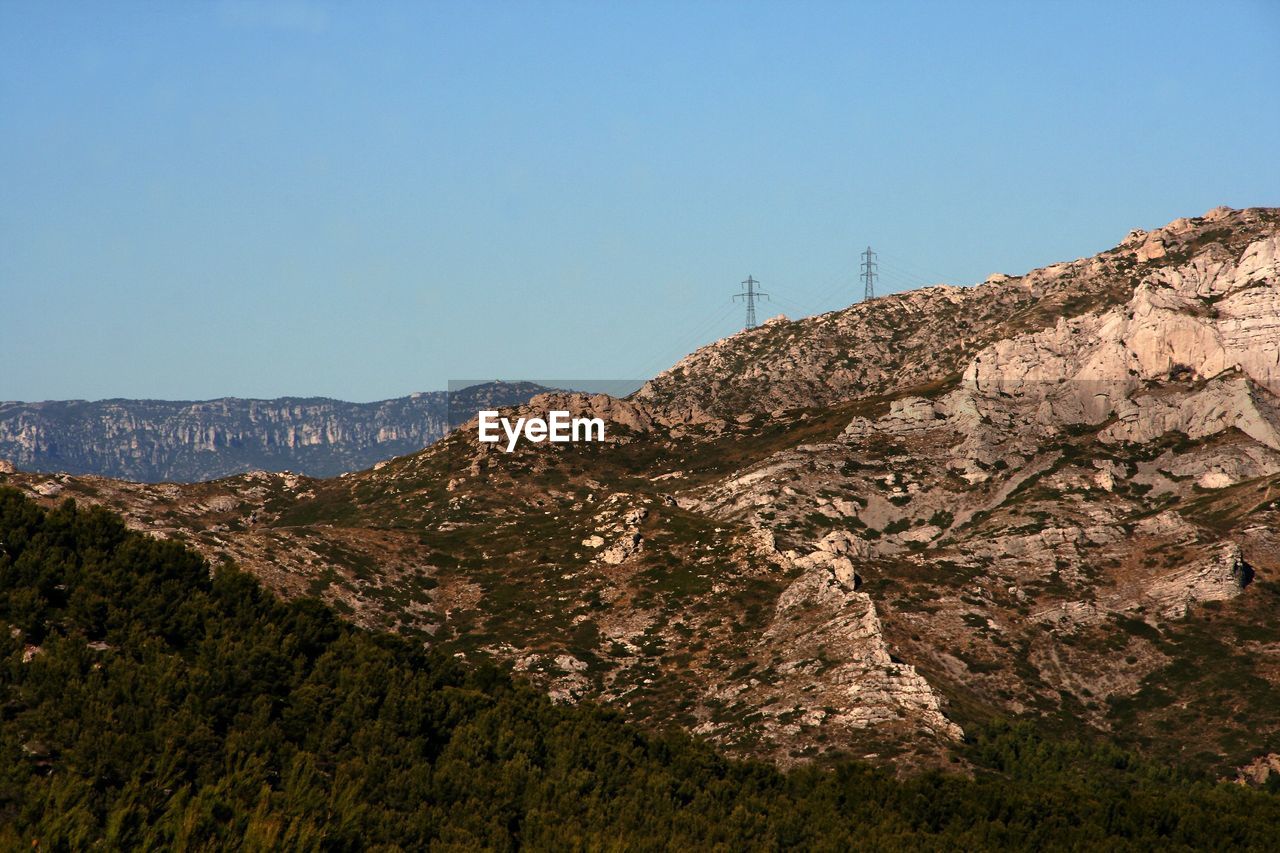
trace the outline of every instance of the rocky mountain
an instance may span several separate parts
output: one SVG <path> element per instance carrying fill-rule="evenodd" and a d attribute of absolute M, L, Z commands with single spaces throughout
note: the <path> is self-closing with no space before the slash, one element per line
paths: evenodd
<path fill-rule="evenodd" d="M 942 287 L 889 296 L 810 319 L 778 319 L 696 351 L 631 397 L 539 394 L 512 414 L 568 409 L 608 420 L 605 444 L 524 445 L 508 455 L 462 428 L 428 448 L 369 470 L 328 480 L 259 473 L 188 486 L 127 483 L 90 477 L 13 475 L 3 478 L 50 502 L 69 496 L 115 506 L 139 529 L 188 541 L 216 561 L 236 561 L 285 596 L 320 595 L 361 625 L 404 632 L 463 656 L 488 655 L 507 661 L 560 701 L 598 700 L 648 725 L 681 725 L 737 752 L 790 764 L 840 752 L 911 766 L 951 764 L 964 731 L 994 719 L 1028 719 L 1049 730 L 1089 733 L 1173 762 L 1252 780 L 1280 746 L 1280 209 L 1219 210 L 1150 232 L 1133 232 L 1110 252 L 964 288 Z"/>
<path fill-rule="evenodd" d="M 147 482 L 196 482 L 254 470 L 295 471 L 318 477 L 334 476 L 423 448 L 483 408 L 517 404 L 546 389 L 529 383 L 487 383 L 452 392 L 430 392 L 371 403 L 353 403 L 325 398 L 281 398 L 268 400 L 227 398 L 197 402 L 117 399 L 98 401 L 0 402 L 0 458 L 21 470 L 89 474 Z"/>

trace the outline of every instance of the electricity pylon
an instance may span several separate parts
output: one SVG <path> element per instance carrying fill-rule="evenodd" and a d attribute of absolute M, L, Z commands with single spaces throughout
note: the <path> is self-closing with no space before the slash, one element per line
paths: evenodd
<path fill-rule="evenodd" d="M 864 282 L 864 301 L 869 301 L 875 297 L 874 288 L 874 284 L 875 280 L 878 275 L 876 271 L 878 264 L 873 260 L 876 255 L 868 245 L 866 251 L 860 256 L 864 259 L 861 265 L 862 272 L 861 277 Z"/>
<path fill-rule="evenodd" d="M 748 279 L 741 282 L 745 292 L 734 295 L 733 299 L 743 299 L 746 304 L 746 315 L 745 330 L 756 329 L 755 301 L 757 297 L 768 299 L 768 294 L 755 288 L 761 283 L 755 280 L 749 275 Z"/>

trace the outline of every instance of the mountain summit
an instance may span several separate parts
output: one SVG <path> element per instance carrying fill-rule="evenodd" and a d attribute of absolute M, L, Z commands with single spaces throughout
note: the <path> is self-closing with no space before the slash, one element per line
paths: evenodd
<path fill-rule="evenodd" d="M 523 445 L 508 455 L 461 428 L 429 449 L 329 481 L 260 473 L 189 486 L 151 486 L 84 477 L 5 476 L 48 500 L 70 496 L 119 508 L 140 530 L 188 540 L 213 560 L 234 560 L 285 596 L 320 595 L 362 625 L 404 632 L 463 656 L 496 655 L 562 701 L 597 700 L 651 725 L 679 725 L 742 753 L 792 764 L 840 751 L 908 765 L 946 763 L 965 730 L 994 718 L 1026 717 L 1059 729 L 1093 732 L 1155 755 L 1228 775 L 1280 747 L 1280 209 L 1217 210 L 1149 232 L 1136 231 L 1106 253 L 968 287 L 937 287 L 880 298 L 816 317 L 771 322 L 697 350 L 625 401 L 599 395 L 539 394 L 511 415 L 566 410 L 607 420 L 608 440 L 594 445 Z"/>

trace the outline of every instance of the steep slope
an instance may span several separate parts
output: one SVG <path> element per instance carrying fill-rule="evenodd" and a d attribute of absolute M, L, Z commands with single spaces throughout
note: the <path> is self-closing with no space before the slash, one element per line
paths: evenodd
<path fill-rule="evenodd" d="M 267 400 L 228 398 L 196 402 L 140 400 L 0 402 L 0 457 L 21 470 L 89 474 L 148 482 L 195 482 L 258 469 L 291 470 L 322 478 L 368 467 L 379 461 L 419 450 L 442 436 L 461 421 L 449 409 L 473 413 L 478 408 L 518 404 L 547 389 L 528 383 L 488 383 L 454 392 L 432 392 L 365 404 L 321 398 L 283 398 Z"/>
<path fill-rule="evenodd" d="M 394 628 L 461 655 L 490 654 L 509 661 L 560 699 L 598 698 L 649 724 L 675 723 L 744 753 L 790 762 L 849 750 L 909 765 L 948 762 L 960 736 L 992 718 L 1023 715 L 1068 729 L 1087 728 L 1161 756 L 1224 773 L 1280 748 L 1280 453 L 1276 429 L 1280 211 L 1219 209 L 1150 233 L 1136 232 L 1109 253 L 966 289 L 937 289 L 888 297 L 818 318 L 777 322 L 702 349 L 627 400 L 577 395 L 539 395 L 517 414 L 565 408 L 607 419 L 606 445 L 525 445 L 511 455 L 477 442 L 473 428 L 379 468 L 325 481 L 256 475 L 179 489 L 72 478 L 9 477 L 49 499 L 70 494 L 120 507 L 139 528 L 187 539 L 215 559 L 235 559 L 285 595 L 318 594 L 362 624 Z"/>
<path fill-rule="evenodd" d="M 1045 742 L 1024 729 L 985 732 L 967 752 L 982 774 L 897 780 L 858 762 L 841 762 L 831 773 L 793 773 L 731 760 L 674 732 L 655 737 L 594 706 L 562 707 L 490 667 L 469 667 L 399 639 L 357 631 L 314 601 L 278 602 L 240 571 L 210 568 L 189 550 L 128 532 L 107 512 L 70 507 L 44 512 L 11 489 L 0 488 L 0 831 L 2 849 L 288 849 L 788 849 L 792 848 L 1035 849 L 1099 845 L 1268 848 L 1280 817 L 1280 796 L 1237 786 L 1154 773 L 1132 756 L 1090 744 Z"/>
<path fill-rule="evenodd" d="M 1074 714 L 1131 741 L 1151 746 L 1162 726 L 1179 727 L 1178 747 L 1211 764 L 1234 750 L 1276 750 L 1280 628 L 1274 617 L 1280 561 L 1280 398 L 1280 239 L 1274 233 L 1247 244 L 1238 256 L 1214 244 L 1177 266 L 1164 266 L 1145 277 L 1125 304 L 1062 320 L 1054 328 L 999 341 L 976 355 L 953 391 L 900 397 L 870 417 L 855 417 L 835 441 L 788 449 L 698 493 L 687 505 L 701 513 L 765 528 L 801 550 L 814 540 L 850 557 L 880 606 L 887 633 L 934 685 L 971 706 Z"/>
<path fill-rule="evenodd" d="M 1213 246 L 1213 258 L 1238 257 L 1246 246 L 1277 227 L 1275 210 L 1217 208 L 1201 218 L 1181 219 L 1153 232 L 1133 231 L 1119 247 L 1096 256 L 1037 269 L 1021 277 L 995 275 L 977 287 L 938 286 L 879 298 L 820 316 L 793 321 L 778 318 L 751 332 L 742 332 L 694 352 L 641 388 L 636 397 L 664 420 L 735 416 L 743 412 L 767 413 L 777 409 L 822 405 L 957 378 L 977 352 L 992 343 L 1055 325 L 1060 318 L 1072 317 L 1125 303 L 1142 280 L 1154 271 L 1175 266 Z"/>

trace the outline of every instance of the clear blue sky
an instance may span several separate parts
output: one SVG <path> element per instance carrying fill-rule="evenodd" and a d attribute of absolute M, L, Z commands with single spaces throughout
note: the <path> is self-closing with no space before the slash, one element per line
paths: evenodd
<path fill-rule="evenodd" d="M 1096 3 L 536 2 L 502 3 L 0 2 L 0 399 L 326 395 L 361 401 L 444 387 L 451 377 L 647 376 L 742 323 L 728 299 L 750 272 L 778 299 L 761 314 L 826 311 L 854 300 L 858 254 L 868 243 L 881 252 L 886 292 L 943 280 L 964 284 L 1110 248 L 1128 232 L 1217 206 L 1280 205 L 1280 2 Z"/>

